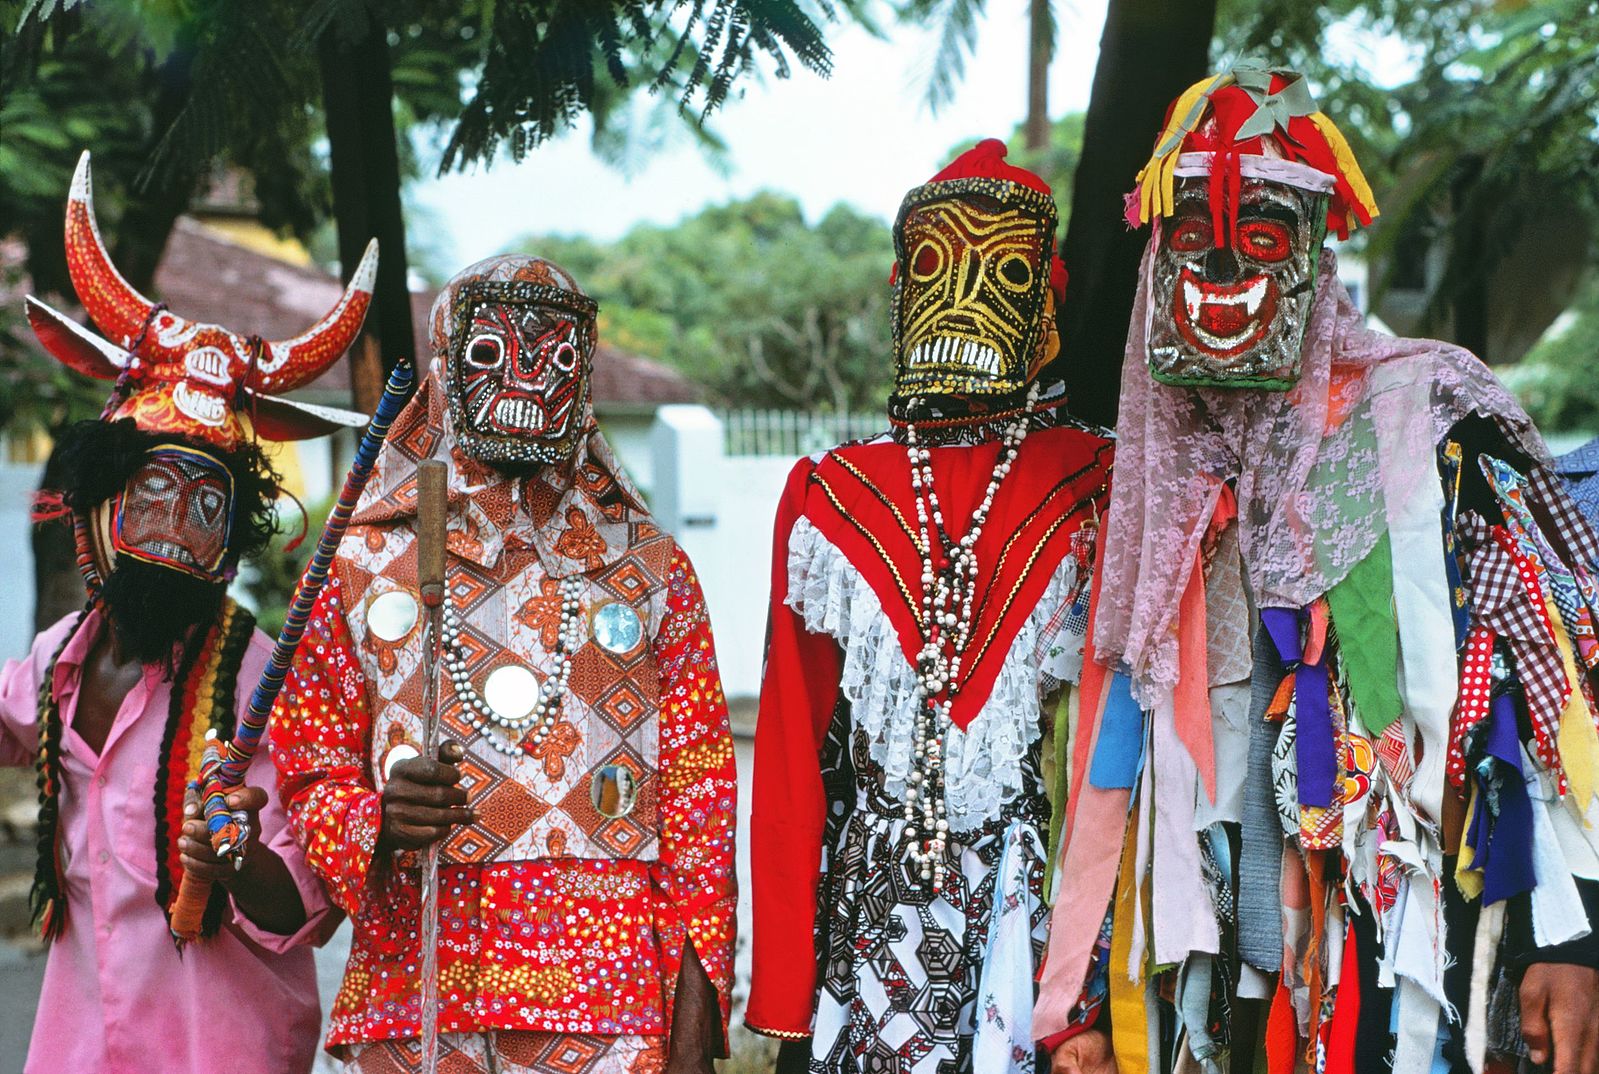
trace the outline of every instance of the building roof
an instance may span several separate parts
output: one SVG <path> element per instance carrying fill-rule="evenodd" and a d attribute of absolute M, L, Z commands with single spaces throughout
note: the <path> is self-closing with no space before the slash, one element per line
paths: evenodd
<path fill-rule="evenodd" d="M 181 217 L 173 230 L 154 279 L 153 294 L 182 316 L 221 324 L 238 333 L 272 339 L 296 336 L 334 307 L 343 291 L 338 279 L 316 267 L 296 265 L 251 248 L 190 217 Z M 651 359 L 611 347 L 602 340 L 596 348 L 592 388 L 596 408 L 633 408 L 703 400 L 702 390 L 675 370 Z M 415 353 L 424 369 L 428 360 L 427 319 L 436 291 L 431 289 L 411 292 Z M 309 388 L 312 393 L 346 403 L 350 384 L 348 363 L 337 362 Z"/>

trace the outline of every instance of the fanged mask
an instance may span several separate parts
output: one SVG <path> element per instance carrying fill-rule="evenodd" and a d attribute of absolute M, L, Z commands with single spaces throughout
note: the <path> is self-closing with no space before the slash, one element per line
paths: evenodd
<path fill-rule="evenodd" d="M 1193 177 L 1179 182 L 1174 215 L 1164 222 L 1153 264 L 1147 352 L 1153 378 L 1166 384 L 1287 390 L 1298 380 L 1304 336 L 1313 300 L 1317 257 L 1325 231 L 1326 196 L 1277 183 L 1245 179 L 1240 196 L 1235 242 L 1217 246 L 1207 180 Z"/>
<path fill-rule="evenodd" d="M 164 445 L 151 451 L 146 462 L 134 473 L 113 504 L 113 546 L 118 554 L 167 567 L 212 582 L 220 577 L 229 542 L 233 507 L 233 479 L 224 462 L 205 452 L 181 445 Z"/>
<path fill-rule="evenodd" d="M 996 401 L 1022 393 L 1039 365 L 1040 344 L 1050 312 L 1050 268 L 1056 213 L 1050 196 L 1009 181 L 983 178 L 934 182 L 911 191 L 903 203 L 895 230 L 897 264 L 893 319 L 896 380 L 890 407 L 902 410 L 911 398 L 980 397 Z"/>
<path fill-rule="evenodd" d="M 499 463 L 559 463 L 571 458 L 583 430 L 597 306 L 590 298 L 558 287 L 520 282 L 476 282 L 463 287 L 456 299 L 451 345 L 448 394 L 452 414 L 463 449 L 480 460 Z"/>

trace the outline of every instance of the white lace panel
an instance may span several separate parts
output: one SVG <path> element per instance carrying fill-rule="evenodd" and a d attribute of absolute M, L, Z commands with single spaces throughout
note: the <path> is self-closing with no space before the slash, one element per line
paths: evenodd
<path fill-rule="evenodd" d="M 910 767 L 916 710 L 915 673 L 875 592 L 842 552 L 803 516 L 796 521 L 789 539 L 787 603 L 801 615 L 808 631 L 834 636 L 844 649 L 841 689 L 851 704 L 854 723 L 868 736 L 872 760 L 885 771 L 885 793 L 902 802 Z M 1042 596 L 1012 642 L 989 696 L 965 731 L 951 727 L 945 742 L 945 803 L 952 831 L 966 832 L 1000 816 L 1000 807 L 1022 792 L 1023 759 L 1041 732 L 1041 700 L 1057 683 L 1076 680 L 1082 664 L 1083 636 L 1066 633 L 1064 608 L 1073 595 L 1077 573 L 1075 560 L 1068 555 L 1056 569 Z"/>

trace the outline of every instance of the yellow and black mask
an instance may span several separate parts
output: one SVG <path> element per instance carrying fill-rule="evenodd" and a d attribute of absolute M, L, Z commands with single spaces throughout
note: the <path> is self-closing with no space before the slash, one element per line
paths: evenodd
<path fill-rule="evenodd" d="M 1002 407 L 1023 393 L 1040 368 L 1059 351 L 1054 324 L 1054 235 L 1058 216 L 1051 195 L 1007 178 L 976 177 L 935 180 L 909 192 L 903 202 L 894 229 L 896 260 L 893 307 L 893 341 L 897 376 L 889 409 L 903 415 L 914 398 L 938 405 L 957 398 L 983 409 Z"/>

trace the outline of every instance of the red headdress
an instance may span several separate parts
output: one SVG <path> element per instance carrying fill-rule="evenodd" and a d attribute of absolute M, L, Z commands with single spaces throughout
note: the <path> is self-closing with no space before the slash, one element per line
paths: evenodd
<path fill-rule="evenodd" d="M 1208 174 L 1219 242 L 1231 235 L 1242 177 L 1249 176 L 1328 193 L 1327 229 L 1346 238 L 1354 221 L 1364 226 L 1379 214 L 1372 192 L 1345 138 L 1329 117 L 1319 110 L 1301 74 L 1288 70 L 1241 62 L 1230 71 L 1197 82 L 1174 101 L 1151 159 L 1139 173 L 1137 187 L 1129 197 L 1128 220 L 1134 227 L 1173 212 L 1175 179 L 1179 176 Z"/>
<path fill-rule="evenodd" d="M 113 266 L 100 237 L 93 212 L 89 153 L 81 156 L 68 199 L 65 228 L 67 262 L 72 283 L 91 320 L 109 338 L 101 338 L 34 298 L 27 298 L 27 316 L 38 338 L 59 361 L 82 374 L 117 382 L 102 419 L 131 418 L 142 431 L 185 438 L 228 450 L 254 435 L 273 440 L 300 439 L 366 421 L 361 415 L 274 398 L 313 380 L 346 351 L 358 335 L 371 298 L 377 258 L 377 242 L 371 243 L 338 304 L 322 320 L 297 337 L 279 342 L 240 336 L 221 326 L 185 320 L 136 292 Z"/>

